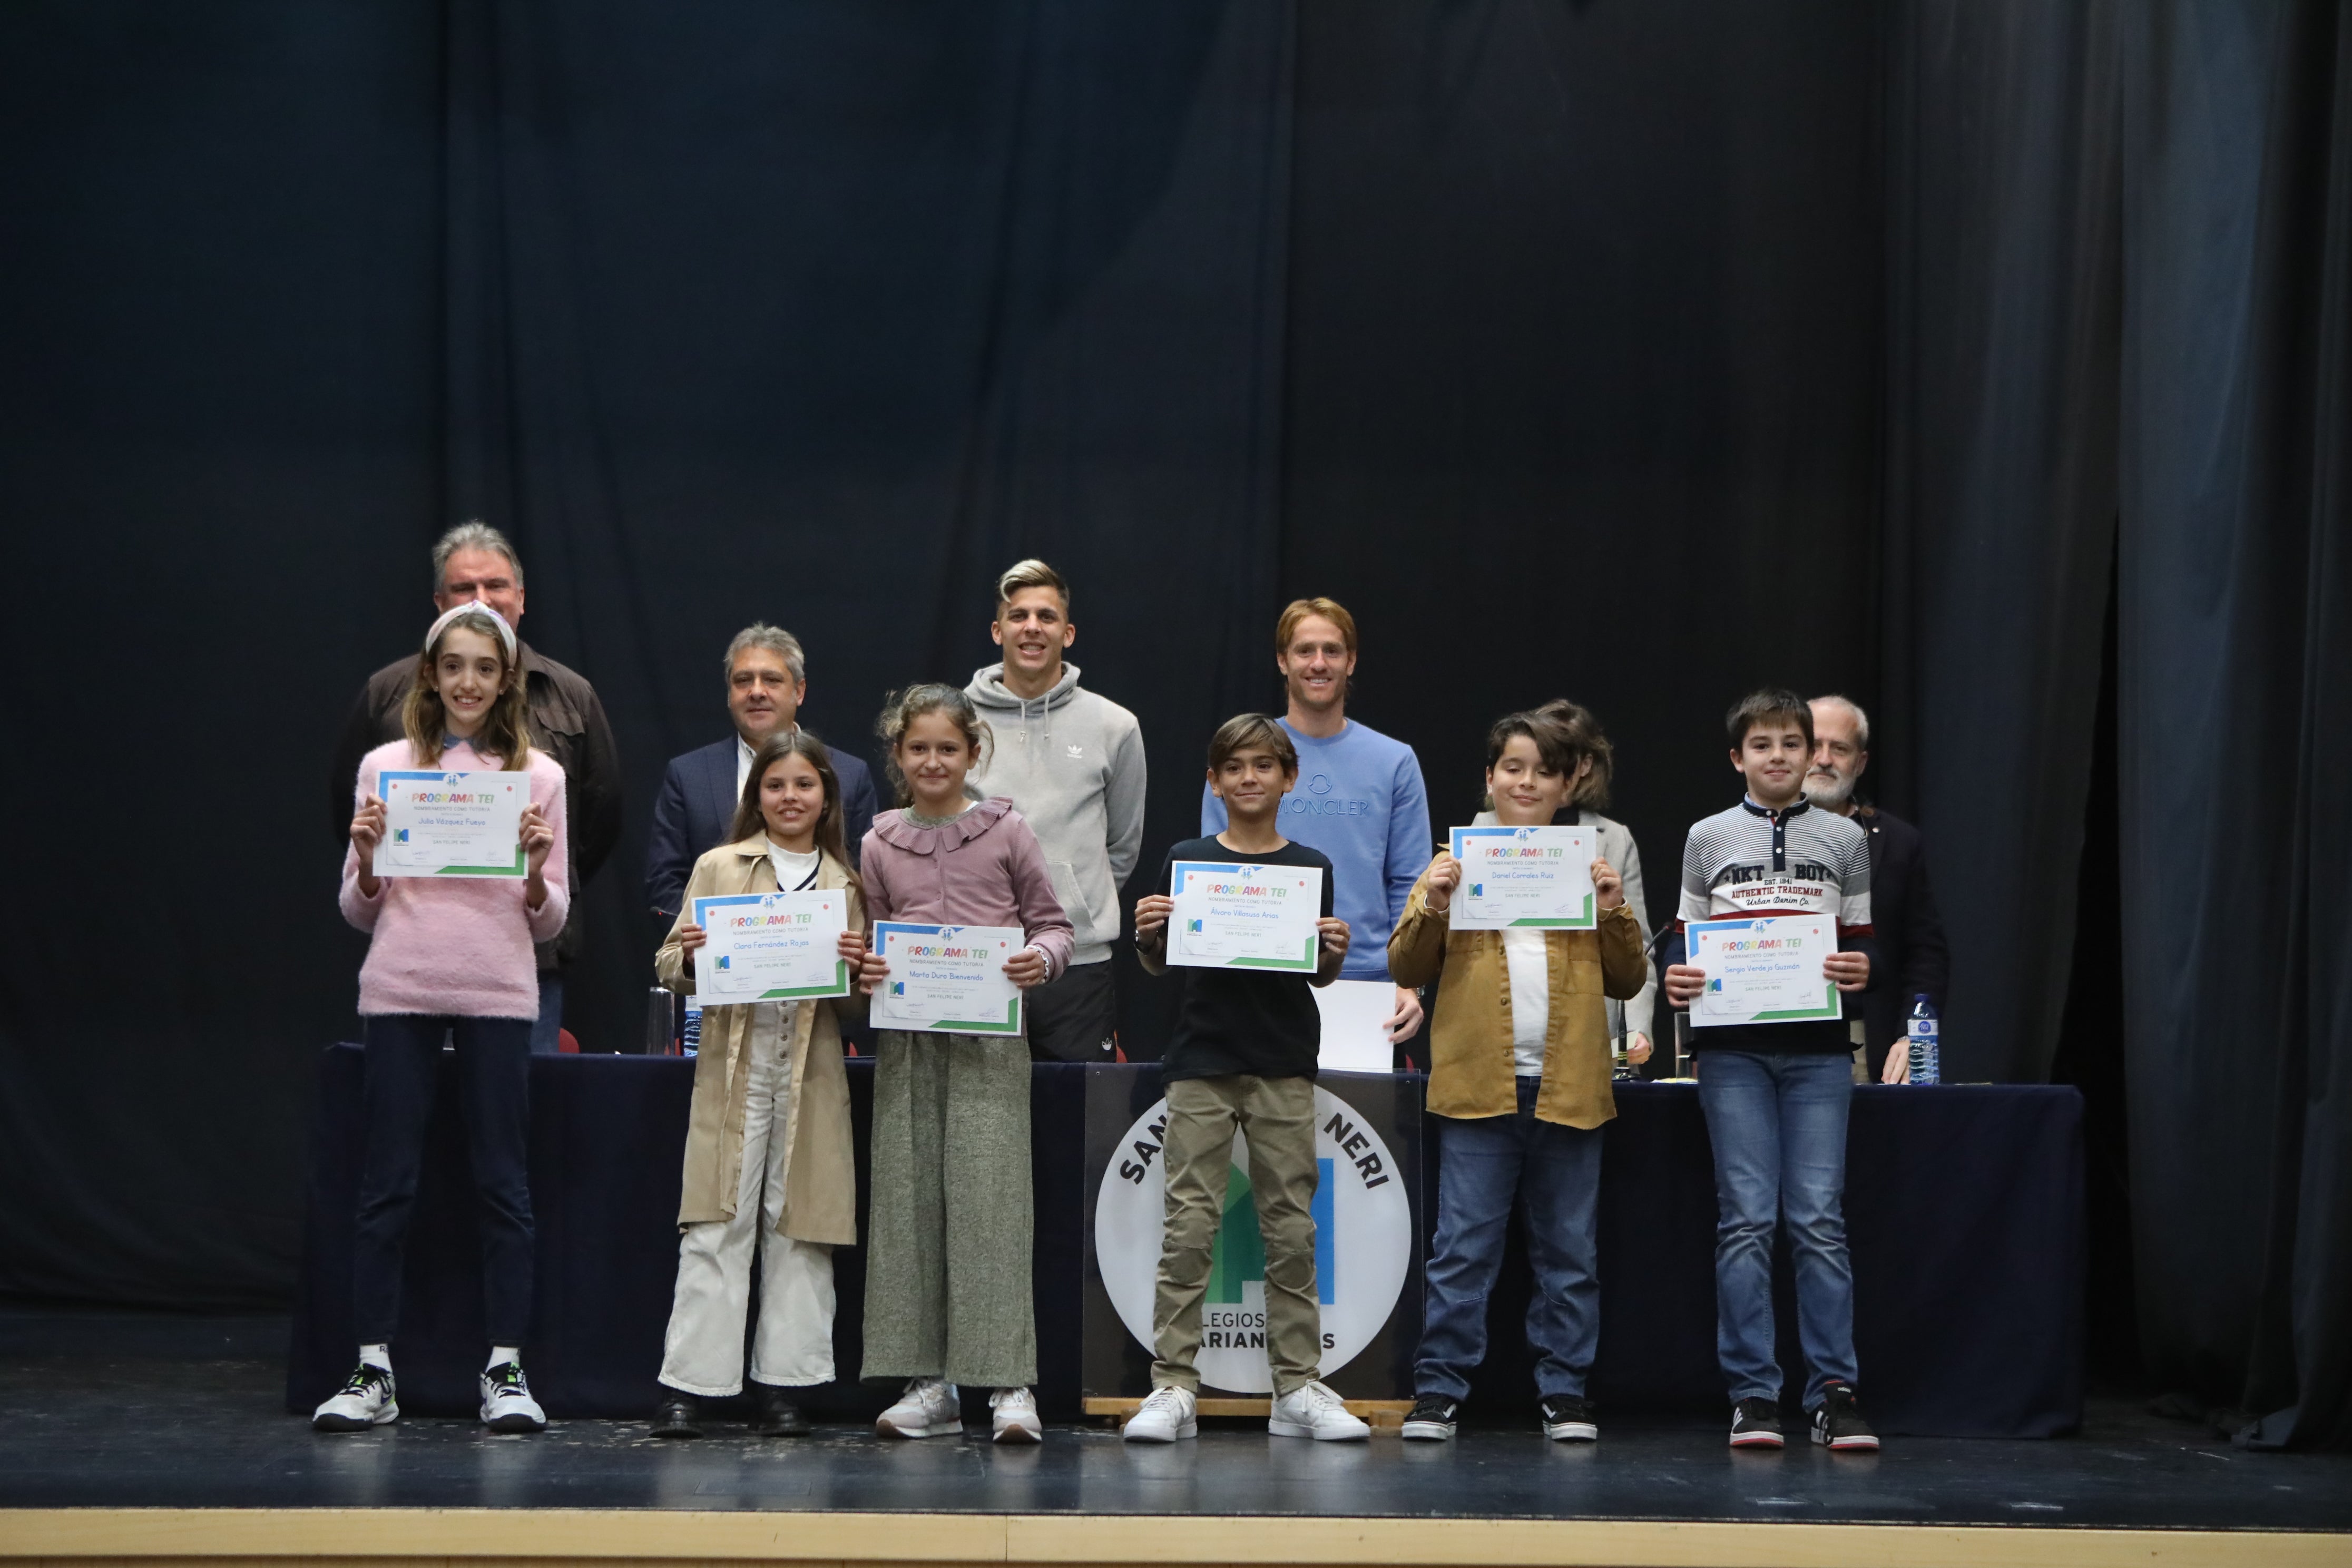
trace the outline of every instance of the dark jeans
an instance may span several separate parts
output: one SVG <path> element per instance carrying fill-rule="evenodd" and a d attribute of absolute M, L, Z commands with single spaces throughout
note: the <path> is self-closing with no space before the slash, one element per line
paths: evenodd
<path fill-rule="evenodd" d="M 1853 1274 L 1843 1227 L 1842 1205 L 1852 1061 L 1849 1054 L 1707 1049 L 1699 1056 L 1699 1094 L 1713 1149 L 1719 1211 L 1716 1259 L 1719 1360 L 1732 1399 L 1782 1399 L 1783 1375 L 1777 1361 L 1772 1289 L 1774 1236 L 1780 1223 L 1787 1226 L 1794 1268 L 1800 1342 L 1811 1372 L 1802 1404 L 1815 1407 L 1829 1382 L 1854 1383 L 1857 1373 L 1853 1335 Z"/>
<path fill-rule="evenodd" d="M 1538 1396 L 1582 1396 L 1597 1343 L 1599 1318 L 1595 1220 L 1603 1134 L 1537 1120 L 1533 1111 L 1540 1079 L 1517 1079 L 1518 1110 L 1512 1115 L 1475 1119 L 1440 1118 L 1440 1192 L 1436 1234 L 1426 1272 L 1423 1329 L 1414 1366 L 1415 1392 L 1464 1399 L 1486 1349 L 1487 1300 L 1500 1265 L 1511 1215 L 1522 1203 L 1533 1283 L 1525 1328 L 1536 1352 Z"/>
<path fill-rule="evenodd" d="M 1087 1062 L 1113 1062 L 1118 1017 L 1112 960 L 1069 967 L 1057 980 L 1025 993 L 1027 1034 L 1033 1060 Z"/>
<path fill-rule="evenodd" d="M 389 1342 L 396 1333 L 402 1289 L 403 1253 L 446 1035 L 453 1037 L 471 1171 L 479 1205 L 487 1339 L 492 1345 L 520 1345 L 532 1314 L 533 1220 L 527 1173 L 531 1022 L 528 1020 L 380 1015 L 365 1018 L 363 1099 L 365 1138 L 354 1237 L 353 1282 L 356 1326 L 360 1343 Z"/>

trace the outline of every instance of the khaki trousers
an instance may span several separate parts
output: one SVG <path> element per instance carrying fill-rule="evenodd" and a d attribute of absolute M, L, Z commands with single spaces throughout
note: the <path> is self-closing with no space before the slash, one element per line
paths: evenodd
<path fill-rule="evenodd" d="M 1177 1080 L 1167 1085 L 1169 1116 L 1164 1142 L 1165 1227 L 1154 1302 L 1154 1384 L 1197 1390 L 1203 1299 L 1212 1271 L 1214 1246 L 1227 1195 L 1232 1146 L 1236 1129 L 1246 1139 L 1249 1178 L 1265 1258 L 1266 1347 L 1276 1394 L 1284 1396 L 1318 1377 L 1321 1344 L 1312 1205 L 1318 1185 L 1312 1079 L 1236 1076 Z"/>
<path fill-rule="evenodd" d="M 741 1392 L 745 1323 L 755 1247 L 761 1268 L 760 1307 L 751 1361 L 751 1381 L 772 1386 L 803 1386 L 829 1383 L 835 1377 L 832 1337 L 835 1301 L 831 1247 L 787 1237 L 778 1232 L 784 1203 L 787 1131 L 794 1112 L 788 1045 L 794 1026 L 793 1006 L 761 1003 L 747 1050 L 748 1082 L 741 1173 L 733 1217 L 688 1226 L 681 1236 L 678 1269 L 659 1380 L 665 1385 L 704 1397 L 727 1397 Z"/>

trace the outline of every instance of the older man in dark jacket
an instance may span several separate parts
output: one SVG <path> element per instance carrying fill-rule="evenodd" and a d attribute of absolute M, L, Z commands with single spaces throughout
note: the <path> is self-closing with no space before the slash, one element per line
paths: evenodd
<path fill-rule="evenodd" d="M 569 870 L 572 893 L 592 879 L 619 841 L 622 828 L 621 782 L 613 732 L 594 689 L 583 677 L 520 642 L 518 662 L 524 676 L 531 741 L 562 765 L 566 776 Z M 514 548 L 499 531 L 478 521 L 450 529 L 433 548 L 434 603 L 438 611 L 474 599 L 487 604 L 519 632 L 524 606 L 523 572 Z M 348 837 L 358 764 L 369 750 L 403 734 L 402 710 L 415 677 L 418 655 L 413 651 L 372 675 L 354 705 L 336 745 L 329 783 L 337 838 Z M 562 1020 L 563 972 L 583 946 L 581 905 L 575 895 L 570 918 L 554 942 L 538 946 L 541 1012 L 531 1038 L 534 1053 L 556 1051 Z"/>
<path fill-rule="evenodd" d="M 1868 762 L 1869 721 L 1864 710 L 1846 698 L 1832 695 L 1811 699 L 1815 746 L 1804 789 L 1811 805 L 1853 817 L 1868 833 L 1874 926 L 1881 966 L 1893 984 L 1877 985 L 1859 997 L 1872 1077 L 1889 1083 L 1908 1080 L 1908 1050 L 1892 1047 L 1907 1041 L 1907 1016 L 1917 994 L 1926 994 L 1940 1014 L 1945 1007 L 1949 976 L 1948 947 L 1928 877 L 1923 837 L 1917 827 L 1888 812 L 1855 801 L 1856 784 Z"/>

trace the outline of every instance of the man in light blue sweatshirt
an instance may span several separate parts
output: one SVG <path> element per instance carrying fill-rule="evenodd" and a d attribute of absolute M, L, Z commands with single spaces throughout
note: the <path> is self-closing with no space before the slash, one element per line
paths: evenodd
<path fill-rule="evenodd" d="M 1147 772 L 1139 725 L 1130 710 L 1079 687 L 1080 670 L 1063 657 L 1075 637 L 1067 583 L 1047 563 L 1031 558 L 1008 568 L 999 580 L 992 635 L 1004 652 L 1003 662 L 976 670 L 965 691 L 988 722 L 993 742 L 970 780 L 985 795 L 1009 796 L 1041 842 L 1055 894 L 1074 926 L 1076 943 L 1069 967 L 1059 979 L 1027 993 L 1026 1011 L 1033 1059 L 1104 1062 L 1117 1058 L 1117 1000 L 1110 956 L 1123 922 L 1118 892 L 1135 868 L 1143 830 Z"/>
<path fill-rule="evenodd" d="M 1332 599 L 1297 599 L 1285 609 L 1277 625 L 1277 665 L 1286 686 L 1286 711 L 1281 721 L 1299 753 L 1297 784 L 1282 801 L 1280 833 L 1323 853 L 1335 866 L 1335 910 L 1354 933 L 1340 980 L 1391 983 L 1385 960 L 1388 938 L 1433 848 L 1425 786 L 1417 758 L 1409 745 L 1347 719 L 1344 705 L 1358 658 L 1357 628 L 1350 614 Z M 1415 992 L 1397 985 L 1386 1030 L 1392 1042 L 1411 1038 L 1422 1023 L 1423 1008 Z M 1201 818 L 1203 836 L 1223 832 L 1227 825 L 1223 804 L 1204 785 Z"/>

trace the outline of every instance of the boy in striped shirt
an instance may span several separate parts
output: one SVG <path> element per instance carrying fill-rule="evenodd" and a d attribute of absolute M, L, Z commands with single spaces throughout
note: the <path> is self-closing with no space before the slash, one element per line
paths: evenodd
<path fill-rule="evenodd" d="M 1841 1210 L 1853 1048 L 1843 1019 L 1724 1025 L 1692 1031 L 1701 1099 L 1716 1163 L 1719 1215 L 1716 1257 L 1719 1360 L 1734 1403 L 1731 1446 L 1780 1447 L 1782 1377 L 1776 1357 L 1771 1285 L 1775 1226 L 1785 1215 L 1795 1268 L 1801 1346 L 1810 1371 L 1803 1399 L 1813 1440 L 1837 1452 L 1875 1451 L 1880 1445 L 1855 1405 L 1852 1273 Z M 1679 910 L 1666 952 L 1665 988 L 1673 1006 L 1686 1009 L 1706 987 L 1706 971 L 1686 962 L 1685 923 L 1712 919 L 1823 914 L 1835 920 L 1840 950 L 1823 959 L 1823 974 L 1843 992 L 1863 991 L 1871 980 L 1869 861 L 1867 834 L 1849 818 L 1809 806 L 1801 791 L 1813 744 L 1811 708 L 1796 692 L 1764 689 L 1742 700 L 1726 717 L 1732 764 L 1747 784 L 1743 801 L 1691 826 L 1685 853 Z"/>

